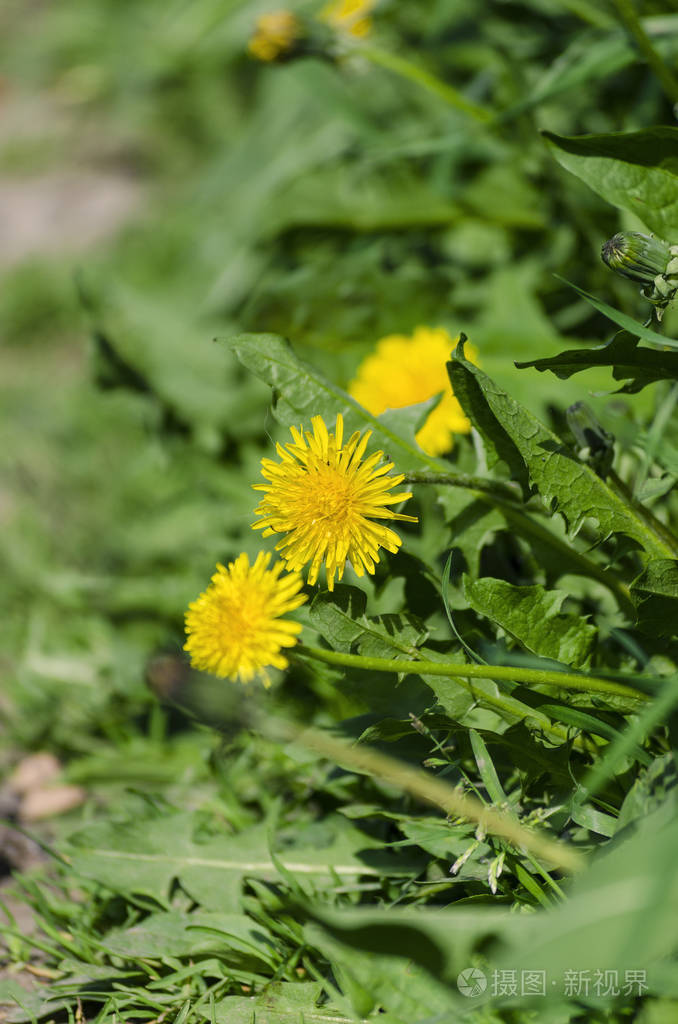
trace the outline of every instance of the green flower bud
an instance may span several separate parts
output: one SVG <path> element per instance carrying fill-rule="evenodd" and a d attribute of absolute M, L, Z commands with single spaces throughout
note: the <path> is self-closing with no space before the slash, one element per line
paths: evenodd
<path fill-rule="evenodd" d="M 678 291 L 678 246 L 670 245 L 661 239 L 638 232 L 626 232 L 617 234 L 604 243 L 601 254 L 603 261 L 614 271 L 624 277 L 640 282 L 643 286 L 641 292 L 656 308 L 657 317 L 660 321 L 664 311 Z"/>
<path fill-rule="evenodd" d="M 669 246 L 662 240 L 637 232 L 617 233 L 603 245 L 601 254 L 604 262 L 614 271 L 621 275 L 646 285 L 652 285 L 656 276 L 664 274 L 671 257 Z"/>

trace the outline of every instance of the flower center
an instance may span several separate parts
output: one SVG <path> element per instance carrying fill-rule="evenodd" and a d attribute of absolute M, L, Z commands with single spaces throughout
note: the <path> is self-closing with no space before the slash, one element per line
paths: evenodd
<path fill-rule="evenodd" d="M 321 466 L 316 474 L 311 475 L 306 485 L 304 497 L 304 515 L 309 525 L 323 522 L 328 528 L 333 527 L 336 531 L 349 519 L 353 517 L 354 499 L 352 482 L 345 477 L 338 476 L 336 470 L 332 467 Z"/>

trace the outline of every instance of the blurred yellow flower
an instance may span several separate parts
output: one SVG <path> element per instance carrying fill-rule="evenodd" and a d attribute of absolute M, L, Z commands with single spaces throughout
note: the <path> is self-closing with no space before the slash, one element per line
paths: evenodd
<path fill-rule="evenodd" d="M 453 446 L 454 434 L 470 432 L 470 424 L 452 390 L 445 365 L 457 341 L 443 328 L 422 327 L 415 328 L 412 336 L 389 335 L 378 342 L 374 353 L 365 358 L 358 369 L 356 377 L 349 386 L 349 394 L 373 415 L 379 415 L 388 409 L 395 409 L 422 402 L 442 392 L 442 398 L 416 435 L 416 441 L 427 454 L 437 456 L 448 452 Z M 475 348 L 467 342 L 464 355 L 471 361 L 477 364 L 478 354 Z"/>
<path fill-rule="evenodd" d="M 375 520 L 383 519 L 416 522 L 416 517 L 399 514 L 386 507 L 411 498 L 411 491 L 391 494 L 391 489 L 402 482 L 403 476 L 386 476 L 394 464 L 382 463 L 383 451 L 376 451 L 363 461 L 371 432 L 356 432 L 343 444 L 343 417 L 337 415 L 335 432 L 329 433 L 321 416 L 312 417 L 313 434 L 291 427 L 293 443 L 276 446 L 281 462 L 262 459 L 262 475 L 270 483 L 253 486 L 266 494 L 254 513 L 262 519 L 253 524 L 253 529 L 262 529 L 265 537 L 277 533 L 287 534 L 276 546 L 289 569 L 298 570 L 310 562 L 308 583 L 316 583 L 321 564 L 325 563 L 329 591 L 333 590 L 335 574 L 341 581 L 347 558 L 359 576 L 374 572 L 380 546 L 394 553 L 402 543 L 398 535 Z"/>
<path fill-rule="evenodd" d="M 298 573 L 290 573 L 281 578 L 283 563 L 279 562 L 268 570 L 271 554 L 260 552 L 251 567 L 247 554 L 241 554 L 226 567 L 219 564 L 206 591 L 190 604 L 185 616 L 187 639 L 183 649 L 190 653 L 192 667 L 245 684 L 257 678 L 266 686 L 271 685 L 266 667 L 286 668 L 289 662 L 281 653 L 281 648 L 294 646 L 302 627 L 298 623 L 278 617 L 297 608 L 306 600 L 306 595 L 298 593 L 304 583 Z"/>
<path fill-rule="evenodd" d="M 363 38 L 371 32 L 372 20 L 368 15 L 376 5 L 377 0 L 332 0 L 320 11 L 319 18 L 337 30 L 345 32 L 356 38 Z"/>
<path fill-rule="evenodd" d="M 293 44 L 302 35 L 302 25 L 292 12 L 284 9 L 263 14 L 257 19 L 254 33 L 248 42 L 248 51 L 254 58 L 266 62 L 271 62 L 291 49 Z"/>

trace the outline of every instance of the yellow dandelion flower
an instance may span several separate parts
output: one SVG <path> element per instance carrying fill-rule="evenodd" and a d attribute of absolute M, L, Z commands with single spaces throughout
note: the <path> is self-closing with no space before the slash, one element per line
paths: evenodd
<path fill-rule="evenodd" d="M 306 599 L 306 595 L 298 593 L 304 583 L 298 573 L 290 573 L 281 578 L 284 563 L 278 562 L 269 570 L 270 553 L 260 552 L 251 567 L 247 554 L 241 554 L 226 567 L 219 563 L 209 586 L 189 607 L 185 617 L 187 640 L 183 648 L 190 653 L 192 667 L 247 684 L 257 677 L 266 687 L 270 683 L 266 667 L 286 668 L 289 662 L 281 653 L 281 648 L 293 647 L 302 628 L 299 623 L 279 618 L 284 614 L 298 608 Z"/>
<path fill-rule="evenodd" d="M 271 62 L 290 50 L 295 42 L 302 34 L 301 24 L 295 15 L 287 10 L 278 10 L 261 15 L 256 22 L 255 31 L 248 43 L 248 52 L 255 58 L 264 62 Z"/>
<path fill-rule="evenodd" d="M 391 489 L 402 482 L 404 475 L 387 476 L 394 464 L 382 463 L 383 451 L 377 451 L 363 461 L 371 431 L 361 435 L 358 430 L 343 444 L 343 418 L 338 414 L 334 433 L 329 433 L 320 415 L 311 419 L 313 434 L 291 427 L 293 443 L 275 446 L 282 462 L 262 459 L 262 476 L 270 483 L 253 486 L 265 494 L 255 512 L 262 520 L 253 524 L 253 529 L 262 529 L 265 537 L 277 533 L 287 534 L 276 546 L 289 569 L 298 570 L 310 562 L 308 583 L 316 583 L 321 564 L 325 563 L 329 590 L 333 590 L 335 574 L 341 581 L 347 558 L 359 576 L 374 572 L 380 546 L 394 553 L 402 541 L 395 532 L 375 520 L 383 519 L 417 522 L 415 517 L 395 513 L 387 507 L 411 498 L 411 491 L 392 494 Z"/>
<path fill-rule="evenodd" d="M 368 356 L 359 367 L 355 379 L 349 386 L 349 394 L 373 415 L 379 415 L 388 409 L 395 409 L 422 402 L 442 392 L 442 398 L 416 435 L 416 441 L 427 454 L 437 456 L 448 452 L 453 446 L 454 434 L 469 432 L 471 426 L 452 390 L 445 365 L 456 342 L 444 328 L 417 327 L 412 336 L 391 335 L 379 340 L 374 353 Z M 477 364 L 478 354 L 474 347 L 467 343 L 464 354 L 471 361 Z"/>
<path fill-rule="evenodd" d="M 368 16 L 376 4 L 377 0 L 331 0 L 321 11 L 318 17 L 339 31 L 347 33 L 355 38 L 363 38 L 369 34 L 372 26 L 372 19 Z"/>

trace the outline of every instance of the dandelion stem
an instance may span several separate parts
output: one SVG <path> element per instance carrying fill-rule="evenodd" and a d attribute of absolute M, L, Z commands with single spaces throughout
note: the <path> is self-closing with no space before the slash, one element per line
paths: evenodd
<path fill-rule="evenodd" d="M 401 660 L 362 656 L 303 645 L 298 645 L 297 652 L 330 664 L 359 668 L 363 670 L 426 675 L 436 675 L 469 680 L 475 678 L 489 679 L 523 684 L 544 685 L 560 689 L 647 702 L 651 698 L 641 691 L 613 680 L 584 674 L 512 666 L 480 665 L 445 663 L 421 660 Z M 487 695 L 483 691 L 477 691 L 478 699 L 483 700 Z M 539 709 L 530 709 L 538 717 Z"/>
<path fill-rule="evenodd" d="M 520 491 L 518 487 L 508 482 L 494 480 L 462 473 L 457 474 L 429 472 L 412 472 L 405 474 L 404 482 L 408 484 L 421 484 L 446 485 L 483 492 L 513 501 L 520 500 Z"/>
<path fill-rule="evenodd" d="M 370 45 L 361 44 L 356 50 L 359 54 L 376 65 L 383 67 L 420 86 L 441 99 L 448 105 L 482 123 L 486 123 L 493 119 L 493 113 L 484 107 L 469 100 L 459 91 L 430 72 L 406 59 L 389 51 Z"/>

